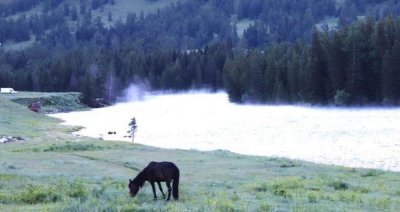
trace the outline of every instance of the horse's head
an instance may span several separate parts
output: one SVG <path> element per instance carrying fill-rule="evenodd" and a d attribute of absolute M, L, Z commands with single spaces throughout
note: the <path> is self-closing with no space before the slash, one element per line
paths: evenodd
<path fill-rule="evenodd" d="M 139 190 L 140 186 L 136 184 L 131 180 L 129 180 L 129 186 L 128 186 L 130 191 L 129 192 L 130 196 L 135 197 Z"/>

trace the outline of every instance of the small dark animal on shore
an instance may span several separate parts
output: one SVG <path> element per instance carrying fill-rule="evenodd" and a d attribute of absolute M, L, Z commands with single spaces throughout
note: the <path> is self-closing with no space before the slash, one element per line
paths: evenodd
<path fill-rule="evenodd" d="M 174 163 L 170 162 L 150 162 L 147 167 L 142 170 L 133 180 L 129 179 L 129 187 L 130 191 L 129 194 L 133 197 L 135 197 L 141 187 L 144 185 L 145 181 L 149 181 L 152 187 L 152 190 L 154 195 L 154 199 L 157 199 L 155 185 L 157 183 L 162 194 L 165 199 L 165 195 L 161 186 L 161 182 L 166 182 L 167 187 L 168 189 L 168 193 L 167 200 L 170 200 L 171 192 L 172 191 L 173 198 L 178 201 L 179 195 L 179 188 L 178 190 L 179 182 L 179 177 L 180 173 L 178 167 Z M 172 189 L 171 186 L 171 181 L 172 183 Z"/>

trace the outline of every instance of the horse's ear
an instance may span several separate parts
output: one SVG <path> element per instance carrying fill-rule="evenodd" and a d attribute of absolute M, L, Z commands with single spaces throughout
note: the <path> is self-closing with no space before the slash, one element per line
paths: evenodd
<path fill-rule="evenodd" d="M 132 181 L 133 180 L 129 179 L 129 182 L 132 183 Z"/>

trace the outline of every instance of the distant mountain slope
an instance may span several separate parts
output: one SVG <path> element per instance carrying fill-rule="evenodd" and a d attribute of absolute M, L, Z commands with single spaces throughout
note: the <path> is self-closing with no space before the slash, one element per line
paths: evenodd
<path fill-rule="evenodd" d="M 12 25 L 3 29 L 0 33 L 0 42 L 5 51 L 12 50 L 21 50 L 32 45 L 36 39 L 36 33 L 31 31 L 36 31 L 35 25 L 43 25 L 44 29 L 38 30 L 45 30 L 52 29 L 57 25 L 64 23 L 68 24 L 73 31 L 76 28 L 80 20 L 84 18 L 86 12 L 90 11 L 90 15 L 93 20 L 101 20 L 107 26 L 113 25 L 119 21 L 125 21 L 128 14 L 134 13 L 138 14 L 142 13 L 147 14 L 151 12 L 155 12 L 172 4 L 187 1 L 185 0 L 97 0 L 86 1 L 74 0 L 15 0 L 11 1 L 7 0 L 0 0 L 0 24 Z M 42 23 L 34 23 L 41 19 L 52 19 L 56 17 L 56 24 Z M 24 30 L 17 32 L 7 32 L 10 30 L 12 31 L 13 25 L 22 26 L 29 26 Z M 25 21 L 29 24 L 20 23 Z M 45 22 L 52 20 L 41 20 Z M 59 17 L 62 13 L 63 18 Z M 27 35 L 29 32 L 30 36 Z"/>
<path fill-rule="evenodd" d="M 109 27 L 124 23 L 129 14 L 135 13 L 138 18 L 142 11 L 144 16 L 150 15 L 155 23 L 144 23 L 150 25 L 167 21 L 167 25 L 180 27 L 182 32 L 173 32 L 171 37 L 186 36 L 188 42 L 178 41 L 182 45 L 172 44 L 173 47 L 201 47 L 192 43 L 192 38 L 201 42 L 194 42 L 201 45 L 216 40 L 211 38 L 212 35 L 221 37 L 222 33 L 230 33 L 228 28 L 233 27 L 235 32 L 242 41 L 243 46 L 250 48 L 261 46 L 272 42 L 293 41 L 299 39 L 311 40 L 311 28 L 315 26 L 323 30 L 327 26 L 331 29 L 351 23 L 362 17 L 371 16 L 376 19 L 392 14 L 397 14 L 400 7 L 397 1 L 381 0 L 370 1 L 356 0 L 322 0 L 318 1 L 308 0 L 293 1 L 289 0 L 276 1 L 272 0 L 210 0 L 198 1 L 176 0 L 92 0 L 88 1 L 72 0 L 16 0 L 12 1 L 4 0 L 0 2 L 0 42 L 5 50 L 19 50 L 30 46 L 36 41 L 42 41 L 48 35 L 60 30 L 68 31 L 74 35 L 81 25 L 88 25 L 88 19 L 97 24 Z M 195 35 L 190 31 L 190 27 L 199 28 L 199 24 L 203 24 L 205 28 L 201 33 L 206 33 L 208 38 L 201 38 L 201 35 Z M 224 24 L 218 26 L 208 23 L 201 23 L 206 18 L 211 17 Z M 166 10 L 170 5 L 177 3 L 185 5 Z M 229 35 L 235 44 L 240 42 L 236 39 Z M 135 38 L 142 38 L 143 35 L 135 35 Z M 174 19 L 174 15 L 179 15 L 179 19 Z M 158 33 L 164 34 L 163 30 Z"/>

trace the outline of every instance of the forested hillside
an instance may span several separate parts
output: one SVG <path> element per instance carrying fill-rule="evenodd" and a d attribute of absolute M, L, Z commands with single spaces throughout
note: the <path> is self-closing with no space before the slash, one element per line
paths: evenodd
<path fill-rule="evenodd" d="M 224 69 L 225 85 L 232 100 L 237 102 L 248 101 L 285 103 L 298 102 L 307 102 L 319 104 L 335 103 L 339 105 L 352 104 L 398 104 L 400 99 L 400 27 L 400 21 L 391 17 L 375 22 L 371 19 L 349 26 L 334 32 L 320 32 L 314 30 L 311 45 L 303 42 L 276 44 L 264 51 L 255 50 L 235 57 L 227 62 Z"/>
<path fill-rule="evenodd" d="M 234 102 L 306 102 L 322 104 L 332 103 L 343 104 L 397 104 L 399 100 L 396 82 L 400 77 L 396 72 L 396 41 L 399 36 L 397 16 L 400 10 L 398 1 L 368 0 L 347 1 L 321 0 L 278 1 L 272 0 L 229 0 L 167 1 L 174 3 L 167 6 L 164 0 L 139 0 L 128 3 L 124 0 L 16 0 L 12 1 L 0 1 L 0 41 L 2 45 L 0 52 L 0 87 L 13 87 L 19 90 L 44 91 L 83 91 L 83 101 L 92 106 L 98 105 L 95 98 L 107 103 L 113 102 L 123 89 L 133 82 L 144 81 L 154 89 L 182 90 L 196 88 L 226 89 Z M 123 17 L 115 15 L 117 10 L 122 7 L 138 11 L 139 4 L 148 10 Z M 241 37 L 237 34 L 244 22 L 250 23 Z M 328 20 L 336 20 L 335 27 L 329 27 L 323 24 Z"/>

